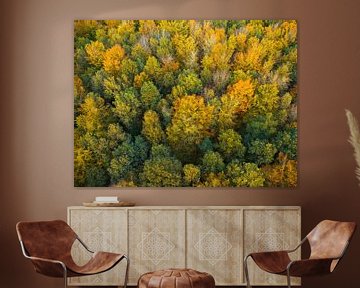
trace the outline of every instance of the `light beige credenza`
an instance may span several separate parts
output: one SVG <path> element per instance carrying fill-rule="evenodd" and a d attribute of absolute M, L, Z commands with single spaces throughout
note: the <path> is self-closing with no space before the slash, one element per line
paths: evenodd
<path fill-rule="evenodd" d="M 98 250 L 116 252 L 128 254 L 130 259 L 129 285 L 136 285 L 140 275 L 146 272 L 167 268 L 182 268 L 186 267 L 210 273 L 214 276 L 217 285 L 246 285 L 243 270 L 243 257 L 251 252 L 294 248 L 301 241 L 301 208 L 297 206 L 164 206 L 111 207 L 90 208 L 79 206 L 80 207 L 68 207 L 68 223 L 92 250 Z M 105 285 L 122 285 L 126 263 L 121 263 L 117 267 L 107 272 L 93 276 L 70 278 L 69 285 Z M 265 273 L 255 266 L 254 261 L 249 261 L 250 280 L 252 285 L 286 285 L 286 277 Z M 75 243 L 72 251 L 74 259 L 79 263 L 87 262 L 89 255 L 81 246 Z M 293 258 L 300 258 L 300 250 L 293 254 Z M 300 286 L 300 280 L 295 278 L 292 282 Z"/>

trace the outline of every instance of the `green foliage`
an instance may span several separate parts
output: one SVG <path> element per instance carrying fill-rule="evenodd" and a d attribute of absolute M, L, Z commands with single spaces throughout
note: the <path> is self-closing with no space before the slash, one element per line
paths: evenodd
<path fill-rule="evenodd" d="M 255 140 L 250 143 L 250 146 L 248 150 L 249 158 L 250 159 L 255 163 L 259 165 L 272 163 L 274 161 L 274 157 L 277 151 L 276 147 L 272 144 L 262 140 Z"/>
<path fill-rule="evenodd" d="M 141 173 L 142 185 L 145 186 L 150 186 L 161 187 L 165 186 L 174 187 L 181 186 L 182 179 L 181 175 L 182 171 L 182 166 L 180 161 L 173 157 L 167 152 L 165 147 L 161 147 L 153 146 L 151 155 L 150 159 L 146 160 L 144 164 L 143 172 Z"/>
<path fill-rule="evenodd" d="M 296 21 L 286 20 L 198 20 L 76 20 L 74 25 L 74 181 L 76 186 L 104 186 L 127 187 L 131 186 L 248 187 L 295 187 L 297 182 L 297 29 Z"/>
<path fill-rule="evenodd" d="M 231 179 L 233 185 L 239 187 L 244 187 L 242 186 L 251 187 L 263 187 L 265 183 L 265 178 L 264 174 L 258 166 L 254 163 L 248 163 L 240 164 L 235 162 L 231 162 L 227 167 L 227 175 L 229 179 Z"/>
<path fill-rule="evenodd" d="M 136 95 L 134 90 L 129 89 L 125 91 L 115 95 L 114 107 L 112 109 L 115 115 L 119 117 L 120 122 L 130 131 L 134 132 L 138 131 L 140 123 L 141 111 L 141 103 Z"/>
<path fill-rule="evenodd" d="M 136 136 L 134 140 L 128 137 L 113 151 L 113 157 L 110 164 L 108 171 L 111 177 L 111 182 L 114 184 L 118 183 L 120 180 L 124 179 L 128 181 L 134 181 L 138 176 L 138 169 L 141 164 L 147 159 L 149 147 L 146 141 L 140 136 Z"/>
<path fill-rule="evenodd" d="M 157 88 L 151 81 L 147 81 L 142 85 L 141 90 L 140 89 L 142 103 L 144 104 L 145 108 L 150 109 L 154 109 L 161 98 L 161 96 Z"/>
<path fill-rule="evenodd" d="M 201 80 L 198 77 L 196 73 L 189 71 L 185 71 L 185 73 L 181 73 L 179 76 L 178 81 L 179 85 L 184 88 L 184 92 L 188 95 L 195 94 L 200 94 L 202 91 L 202 84 Z"/>
<path fill-rule="evenodd" d="M 219 143 L 219 149 L 224 156 L 226 160 L 230 161 L 235 158 L 242 159 L 243 159 L 246 149 L 246 148 L 242 142 L 242 137 L 237 132 L 232 129 L 227 129 L 229 130 L 222 131 L 219 135 L 218 139 Z"/>
<path fill-rule="evenodd" d="M 210 151 L 205 153 L 202 159 L 202 163 L 201 167 L 204 174 L 221 172 L 225 169 L 225 164 L 223 159 L 220 153 L 218 152 L 217 152 Z"/>
<path fill-rule="evenodd" d="M 275 138 L 275 144 L 278 150 L 281 151 L 287 155 L 290 159 L 295 160 L 296 160 L 297 156 L 297 129 L 295 128 L 289 128 L 278 133 Z"/>

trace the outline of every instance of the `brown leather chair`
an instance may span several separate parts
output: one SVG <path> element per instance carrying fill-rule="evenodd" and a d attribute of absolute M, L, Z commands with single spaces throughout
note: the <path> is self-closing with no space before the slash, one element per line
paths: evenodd
<path fill-rule="evenodd" d="M 52 221 L 28 222 L 21 222 L 17 223 L 16 228 L 22 251 L 25 257 L 31 260 L 36 272 L 40 273 L 47 276 L 54 277 L 64 278 L 64 284 L 67 288 L 67 277 L 74 277 L 91 275 L 101 273 L 111 269 L 123 259 L 126 259 L 127 263 L 125 275 L 124 288 L 126 288 L 128 276 L 129 259 L 126 255 L 106 252 L 93 252 L 85 245 L 67 223 L 61 220 L 56 220 Z M 71 255 L 71 249 L 73 244 L 77 239 L 84 247 L 88 251 L 92 254 L 91 258 L 84 266 L 78 266 L 74 261 Z"/>
<path fill-rule="evenodd" d="M 324 220 L 317 225 L 301 242 L 297 247 L 291 250 L 281 251 L 275 251 L 251 253 L 244 258 L 244 269 L 247 287 L 251 287 L 248 273 L 247 260 L 250 256 L 258 266 L 263 270 L 270 273 L 282 275 L 286 275 L 289 288 L 291 287 L 290 276 L 299 277 L 321 275 L 328 274 L 334 271 L 335 268 L 343 256 L 356 229 L 356 223 L 352 222 L 341 222 L 328 220 Z M 310 258 L 292 261 L 288 254 L 295 251 L 307 241 L 309 243 L 311 251 Z"/>

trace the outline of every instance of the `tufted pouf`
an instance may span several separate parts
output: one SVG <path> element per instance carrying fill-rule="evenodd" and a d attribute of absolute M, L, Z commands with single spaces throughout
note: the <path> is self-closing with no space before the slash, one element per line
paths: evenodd
<path fill-rule="evenodd" d="M 165 269 L 167 270 L 162 270 L 151 272 L 146 273 L 141 276 L 138 281 L 138 288 L 215 288 L 215 281 L 212 275 L 204 272 L 200 272 L 195 270 L 189 269 Z"/>

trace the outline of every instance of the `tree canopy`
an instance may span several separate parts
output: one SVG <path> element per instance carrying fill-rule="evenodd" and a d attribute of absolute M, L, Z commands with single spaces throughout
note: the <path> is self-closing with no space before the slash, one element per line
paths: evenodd
<path fill-rule="evenodd" d="M 103 187 L 107 186 L 200 187 L 295 187 L 297 183 L 297 26 L 294 20 L 135 20 L 76 20 L 74 24 L 74 180 L 75 186 Z"/>

